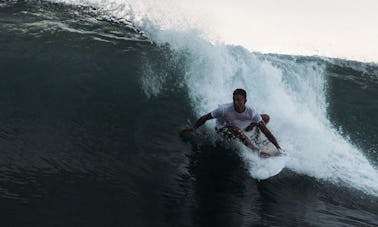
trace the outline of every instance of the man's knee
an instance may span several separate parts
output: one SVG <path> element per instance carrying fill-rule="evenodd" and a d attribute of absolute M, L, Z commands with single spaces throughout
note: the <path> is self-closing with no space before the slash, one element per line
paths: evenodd
<path fill-rule="evenodd" d="M 261 114 L 261 117 L 265 124 L 267 124 L 269 122 L 270 118 L 271 117 L 267 114 Z"/>

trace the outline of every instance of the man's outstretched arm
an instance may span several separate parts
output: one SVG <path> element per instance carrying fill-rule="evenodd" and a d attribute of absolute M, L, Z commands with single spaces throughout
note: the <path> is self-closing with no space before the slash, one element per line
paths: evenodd
<path fill-rule="evenodd" d="M 276 139 L 270 131 L 266 126 L 264 122 L 262 121 L 260 121 L 257 125 L 260 130 L 261 130 L 271 143 L 273 143 L 278 150 L 282 149 L 281 148 L 278 143 Z"/>
<path fill-rule="evenodd" d="M 201 126 L 208 120 L 213 119 L 213 116 L 212 118 L 211 113 L 207 113 L 209 114 L 204 115 L 198 119 L 194 126 L 185 128 L 181 131 L 194 131 Z"/>

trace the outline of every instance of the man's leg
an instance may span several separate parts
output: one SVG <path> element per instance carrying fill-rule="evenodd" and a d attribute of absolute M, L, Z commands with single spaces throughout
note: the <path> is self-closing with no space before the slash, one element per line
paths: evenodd
<path fill-rule="evenodd" d="M 223 136 L 230 138 L 235 138 L 239 139 L 242 143 L 253 151 L 255 151 L 258 149 L 251 141 L 249 137 L 244 134 L 241 129 L 235 126 L 229 126 L 221 129 L 217 132 L 223 134 Z M 270 155 L 266 153 L 262 152 L 258 152 L 261 157 L 265 158 L 270 157 Z"/>
<path fill-rule="evenodd" d="M 268 123 L 270 120 L 270 116 L 267 114 L 262 114 L 260 115 L 265 124 L 269 124 Z M 259 136 L 260 132 L 261 131 L 257 128 L 259 127 L 256 127 L 255 132 L 256 133 L 255 140 L 257 140 Z"/>
<path fill-rule="evenodd" d="M 235 126 L 230 126 L 226 127 L 228 131 L 232 133 L 233 136 L 237 138 L 245 145 L 251 149 L 257 149 L 255 145 L 254 146 L 250 139 L 250 138 L 243 133 L 241 129 Z"/>

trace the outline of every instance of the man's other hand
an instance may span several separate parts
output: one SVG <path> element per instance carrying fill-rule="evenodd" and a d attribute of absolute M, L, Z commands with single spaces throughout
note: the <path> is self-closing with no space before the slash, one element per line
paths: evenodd
<path fill-rule="evenodd" d="M 191 127 L 187 127 L 183 129 L 182 132 L 194 132 L 196 129 L 197 128 Z"/>

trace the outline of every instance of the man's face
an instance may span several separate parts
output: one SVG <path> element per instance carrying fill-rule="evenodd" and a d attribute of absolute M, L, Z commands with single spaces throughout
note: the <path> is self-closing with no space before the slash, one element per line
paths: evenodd
<path fill-rule="evenodd" d="M 241 113 L 245 111 L 245 107 L 246 99 L 241 95 L 234 95 L 233 98 L 233 103 L 235 111 Z"/>

